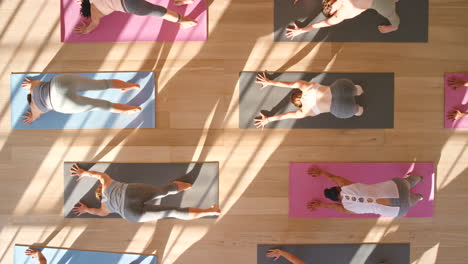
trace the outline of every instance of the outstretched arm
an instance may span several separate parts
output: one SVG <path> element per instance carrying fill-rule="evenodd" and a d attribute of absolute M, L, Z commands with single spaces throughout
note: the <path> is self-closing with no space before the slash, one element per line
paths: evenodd
<path fill-rule="evenodd" d="M 22 122 L 28 126 L 30 125 L 40 117 L 42 113 L 40 112 L 34 104 L 35 103 L 31 103 L 31 109 L 29 110 L 27 110 L 26 114 L 22 115 L 23 119 Z"/>
<path fill-rule="evenodd" d="M 295 38 L 294 37 L 299 35 L 310 31 L 314 29 L 317 29 L 325 27 L 329 27 L 335 25 L 345 20 L 337 15 L 337 12 L 336 14 L 329 18 L 325 19 L 321 21 L 307 26 L 302 28 L 299 28 L 295 22 L 293 26 L 293 28 L 288 28 L 286 31 L 286 36 L 291 39 Z"/>
<path fill-rule="evenodd" d="M 275 121 L 287 119 L 298 119 L 303 118 L 306 116 L 304 112 L 300 109 L 299 110 L 273 116 L 267 117 L 264 114 L 260 113 L 261 117 L 262 118 L 256 118 L 255 120 L 255 124 L 257 128 L 262 128 L 267 124 L 273 121 Z"/>
<path fill-rule="evenodd" d="M 284 87 L 293 89 L 297 89 L 304 90 L 313 86 L 317 83 L 313 82 L 309 82 L 302 80 L 287 82 L 289 81 L 277 81 L 271 80 L 267 77 L 265 72 L 261 73 L 263 74 L 259 73 L 257 76 L 256 83 L 258 83 L 262 85 L 262 89 L 270 85 L 275 86 Z"/>
<path fill-rule="evenodd" d="M 323 170 L 316 166 L 311 166 L 308 170 L 308 174 L 313 177 L 323 176 L 327 178 L 329 180 L 335 183 L 340 187 L 353 184 L 355 183 L 347 179 L 343 177 L 335 175 L 332 174 Z"/>
<path fill-rule="evenodd" d="M 25 255 L 29 256 L 33 258 L 37 258 L 39 262 L 39 264 L 47 264 L 47 260 L 42 253 L 42 252 L 37 249 L 32 248 L 28 248 L 25 252 Z"/>
<path fill-rule="evenodd" d="M 308 209 L 312 211 L 316 210 L 318 208 L 324 208 L 333 209 L 337 211 L 346 213 L 355 214 L 355 213 L 344 208 L 344 206 L 340 203 L 326 203 L 322 202 L 319 200 L 311 200 L 313 201 L 309 201 L 307 205 Z"/>
<path fill-rule="evenodd" d="M 73 207 L 72 211 L 78 216 L 87 213 L 94 215 L 101 216 L 107 216 L 110 212 L 107 207 L 103 204 L 101 204 L 101 208 L 90 208 L 88 207 L 80 201 L 78 206 Z"/>
<path fill-rule="evenodd" d="M 334 15 L 328 18 L 316 23 L 310 25 L 305 27 L 309 31 L 313 29 L 317 29 L 325 27 L 329 27 L 340 23 L 345 20 L 344 19 L 338 16 L 336 12 Z"/>
<path fill-rule="evenodd" d="M 271 249 L 273 250 L 269 250 L 266 255 L 267 257 L 274 258 L 274 260 L 275 262 L 278 258 L 283 257 L 293 264 L 305 264 L 304 262 L 292 254 L 288 252 L 278 249 Z"/>
<path fill-rule="evenodd" d="M 94 178 L 100 181 L 100 182 L 103 186 L 107 186 L 113 181 L 110 177 L 110 176 L 105 173 L 100 172 L 96 171 L 87 171 L 81 168 L 76 164 L 74 164 L 70 170 L 71 175 L 74 176 L 78 177 L 77 180 L 78 182 L 82 177 L 87 177 Z"/>

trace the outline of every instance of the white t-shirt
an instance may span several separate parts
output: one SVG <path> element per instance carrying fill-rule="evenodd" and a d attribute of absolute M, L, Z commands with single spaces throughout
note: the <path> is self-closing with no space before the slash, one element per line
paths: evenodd
<path fill-rule="evenodd" d="M 107 15 L 115 11 L 125 12 L 122 5 L 121 0 L 90 0 L 90 3 L 95 5 L 95 6 L 102 14 Z"/>
<path fill-rule="evenodd" d="M 392 180 L 375 184 L 365 184 L 357 183 L 341 187 L 342 204 L 344 208 L 355 213 L 363 214 L 366 213 L 372 213 L 390 217 L 397 217 L 399 212 L 399 207 L 388 206 L 376 203 L 377 199 L 388 198 L 399 198 L 399 194 L 397 186 Z"/>

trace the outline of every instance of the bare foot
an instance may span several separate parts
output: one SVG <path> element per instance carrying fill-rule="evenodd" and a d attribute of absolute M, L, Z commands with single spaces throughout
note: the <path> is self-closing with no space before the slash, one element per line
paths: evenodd
<path fill-rule="evenodd" d="M 397 30 L 398 28 L 397 26 L 389 25 L 379 25 L 378 28 L 379 32 L 384 34 L 392 32 Z"/>
<path fill-rule="evenodd" d="M 126 92 L 132 90 L 140 89 L 140 85 L 138 84 L 133 84 L 135 85 L 126 88 L 122 88 L 121 90 L 122 92 Z"/>
<path fill-rule="evenodd" d="M 355 85 L 355 86 L 357 90 L 356 92 L 356 96 L 359 96 L 363 94 L 364 92 L 362 86 L 358 85 Z"/>
<path fill-rule="evenodd" d="M 179 23 L 181 28 L 185 29 L 196 26 L 197 24 L 197 22 L 187 17 L 182 17 L 181 21 Z"/>
<path fill-rule="evenodd" d="M 174 5 L 178 6 L 185 5 L 193 3 L 193 0 L 175 0 L 174 3 Z"/>
<path fill-rule="evenodd" d="M 364 112 L 364 108 L 363 107 L 358 105 L 358 110 L 355 114 L 355 116 L 362 116 L 362 115 Z"/>
<path fill-rule="evenodd" d="M 192 184 L 184 182 L 178 181 L 173 181 L 173 183 L 174 183 L 178 186 L 178 190 L 179 192 L 187 190 L 191 188 L 192 186 Z"/>

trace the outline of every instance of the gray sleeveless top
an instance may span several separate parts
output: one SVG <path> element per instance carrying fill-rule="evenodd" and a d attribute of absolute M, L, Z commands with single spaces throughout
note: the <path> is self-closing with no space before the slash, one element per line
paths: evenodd
<path fill-rule="evenodd" d="M 105 189 L 105 190 L 102 197 L 102 202 L 104 202 L 110 211 L 114 213 L 118 213 L 120 215 L 124 218 L 125 218 L 123 211 L 124 212 L 125 195 L 128 184 L 116 181 L 113 181 L 109 187 Z"/>
<path fill-rule="evenodd" d="M 50 82 L 41 82 L 37 84 L 34 88 L 32 92 L 31 97 L 32 100 L 39 110 L 43 113 L 53 110 L 53 108 L 51 104 L 50 95 L 50 83 L 52 82 L 48 81 Z"/>

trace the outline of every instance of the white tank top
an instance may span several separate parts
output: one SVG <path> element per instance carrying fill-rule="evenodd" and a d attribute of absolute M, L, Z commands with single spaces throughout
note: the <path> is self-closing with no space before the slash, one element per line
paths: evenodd
<path fill-rule="evenodd" d="M 311 88 L 306 92 L 308 93 L 304 95 L 304 92 L 300 100 L 303 106 L 306 105 L 311 107 L 312 112 L 313 112 L 317 115 L 321 113 L 320 109 L 317 106 L 317 91 L 321 84 L 317 83 Z"/>
<path fill-rule="evenodd" d="M 107 15 L 115 11 L 124 12 L 125 12 L 122 6 L 121 0 L 90 0 L 90 3 L 94 4 L 95 6 L 103 15 Z"/>
<path fill-rule="evenodd" d="M 378 214 L 383 216 L 394 217 L 398 216 L 399 211 L 399 207 L 395 207 L 378 204 L 376 199 L 387 198 L 399 198 L 399 195 L 397 186 L 392 180 L 375 184 L 365 184 L 357 183 L 341 187 L 342 204 L 344 208 L 355 213 L 363 214 L 368 213 Z"/>

